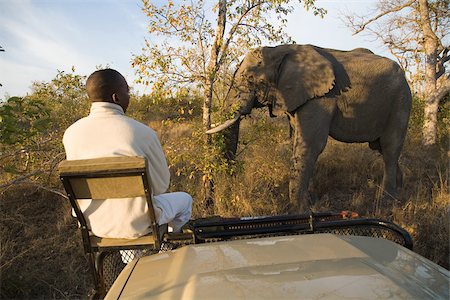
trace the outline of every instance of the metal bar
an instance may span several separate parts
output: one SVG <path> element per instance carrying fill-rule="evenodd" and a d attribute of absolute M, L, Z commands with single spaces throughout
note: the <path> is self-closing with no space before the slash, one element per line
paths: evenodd
<path fill-rule="evenodd" d="M 159 231 L 159 227 L 157 222 L 153 204 L 152 197 L 151 187 L 149 183 L 150 182 L 150 178 L 146 171 L 146 170 L 140 174 L 143 181 L 144 189 L 147 202 L 148 210 L 149 215 L 151 223 L 152 233 L 153 236 L 155 241 L 155 246 L 154 244 L 155 249 L 160 249 L 161 245 L 161 234 Z M 147 168 L 147 160 L 145 164 Z"/>
<path fill-rule="evenodd" d="M 234 219 L 230 220 L 225 219 L 220 221 L 202 222 L 198 224 L 194 224 L 194 239 L 196 243 L 201 243 L 203 240 L 216 238 L 221 239 L 228 239 L 233 237 L 281 233 L 289 234 L 296 233 L 312 233 L 319 232 L 323 230 L 354 228 L 365 226 L 375 229 L 384 229 L 396 234 L 399 238 L 403 240 L 403 245 L 407 248 L 412 249 L 413 245 L 412 239 L 408 232 L 399 226 L 393 223 L 377 219 L 347 219 L 341 220 L 317 221 L 317 217 L 310 215 L 308 220 L 308 215 L 302 215 L 300 216 L 286 216 L 253 220 L 257 222 L 251 222 L 251 220 L 238 220 Z"/>
<path fill-rule="evenodd" d="M 249 218 L 223 218 L 219 220 L 197 219 L 199 220 L 194 221 L 194 226 L 209 227 L 224 226 L 225 224 L 229 226 L 235 225 L 250 224 L 258 224 L 279 222 L 283 224 L 290 222 L 303 221 L 302 223 L 309 223 L 310 214 L 308 212 L 307 214 L 293 215 L 276 216 L 272 216 Z M 330 212 L 323 213 L 314 213 L 314 218 L 320 218 L 339 217 L 342 215 L 340 213 Z"/>
<path fill-rule="evenodd" d="M 87 223 L 75 197 L 70 181 L 66 176 L 59 176 L 67 193 L 69 200 L 77 218 L 79 223 L 80 223 L 80 229 L 82 237 L 83 242 L 83 246 L 86 253 L 90 253 L 92 252 L 90 244 L 89 230 L 87 224 Z"/>

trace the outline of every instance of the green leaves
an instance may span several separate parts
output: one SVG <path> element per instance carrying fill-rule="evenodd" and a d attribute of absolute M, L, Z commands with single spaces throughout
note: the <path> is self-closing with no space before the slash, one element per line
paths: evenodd
<path fill-rule="evenodd" d="M 87 115 L 89 104 L 86 94 L 84 84 L 86 76 L 77 75 L 73 72 L 66 73 L 58 70 L 57 76 L 49 82 L 33 82 L 31 95 L 23 98 L 13 97 L 0 105 L 0 185 L 6 182 L 21 182 L 26 179 L 27 181 L 44 180 L 49 180 L 50 177 L 41 177 L 45 174 L 53 174 L 56 163 L 64 157 L 63 146 L 61 142 L 63 133 L 67 127 L 80 118 Z"/>
<path fill-rule="evenodd" d="M 51 111 L 51 116 L 54 121 L 52 127 L 58 130 L 64 130 L 74 122 L 81 117 L 87 115 L 89 108 L 89 101 L 88 101 L 85 89 L 85 84 L 86 76 L 78 75 L 74 73 L 67 73 L 63 71 L 58 71 L 57 75 L 49 82 L 33 82 L 32 89 L 33 92 L 30 98 L 45 104 Z"/>
<path fill-rule="evenodd" d="M 214 83 L 214 95 L 220 94 L 219 90 L 227 86 L 237 63 L 248 50 L 262 44 L 287 43 L 293 43 L 292 39 L 285 33 L 287 15 L 293 11 L 295 1 L 289 0 L 226 0 L 226 10 L 224 35 L 214 44 L 218 27 L 218 17 L 219 1 L 195 1 L 185 0 L 164 2 L 164 6 L 153 1 L 143 0 L 143 6 L 142 10 L 148 17 L 148 31 L 150 36 L 146 40 L 141 54 L 135 54 L 132 60 L 132 65 L 139 76 L 138 82 L 164 90 L 175 90 L 179 87 L 193 87 L 203 93 L 208 90 L 211 78 Z M 325 11 L 315 6 L 315 0 L 304 0 L 303 4 L 305 8 L 312 10 L 314 14 L 324 15 Z M 212 56 L 212 50 L 217 54 Z M 207 68 L 213 64 L 214 68 Z"/>
<path fill-rule="evenodd" d="M 49 110 L 42 101 L 27 98 L 11 97 L 5 103 L 0 106 L 0 142 L 5 145 L 12 145 L 24 143 L 27 140 L 39 134 L 42 134 L 48 130 L 50 126 L 50 114 Z"/>

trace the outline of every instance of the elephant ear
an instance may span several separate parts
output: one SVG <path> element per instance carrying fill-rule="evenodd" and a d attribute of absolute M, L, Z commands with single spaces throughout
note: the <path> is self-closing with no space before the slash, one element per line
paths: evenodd
<path fill-rule="evenodd" d="M 288 45 L 283 58 L 278 67 L 277 74 L 275 80 L 275 94 L 272 96 L 274 109 L 292 112 L 311 99 L 323 96 L 329 92 L 333 87 L 335 83 L 335 77 L 332 63 L 318 52 L 313 46 L 307 45 Z"/>

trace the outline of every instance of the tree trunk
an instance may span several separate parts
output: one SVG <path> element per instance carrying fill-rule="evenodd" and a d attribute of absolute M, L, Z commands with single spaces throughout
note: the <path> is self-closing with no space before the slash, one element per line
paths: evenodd
<path fill-rule="evenodd" d="M 208 176 L 204 176 L 203 183 L 204 196 L 203 203 L 205 209 L 208 214 L 213 213 L 214 201 L 214 184 L 213 179 Z M 203 107 L 203 124 L 205 129 L 208 130 L 211 126 L 211 112 L 212 104 L 213 86 L 213 82 L 210 81 L 205 91 L 205 97 Z M 208 133 L 205 136 L 205 142 L 208 148 L 211 146 L 211 137 Z"/>
<path fill-rule="evenodd" d="M 445 97 L 450 94 L 450 79 L 445 79 L 440 86 L 440 87 L 436 89 L 434 93 L 428 95 L 426 100 L 427 102 L 425 108 L 424 107 L 425 118 L 427 118 L 424 123 L 423 133 L 424 141 L 424 145 L 432 145 L 436 143 L 437 139 L 437 115 L 440 101 Z M 424 135 L 429 132 L 428 136 Z M 425 122 L 428 120 L 430 122 Z"/>
<path fill-rule="evenodd" d="M 425 73 L 425 103 L 424 114 L 423 137 L 423 144 L 428 146 L 436 143 L 437 137 L 437 116 L 439 101 L 438 97 L 433 97 L 436 92 L 436 74 L 438 50 L 438 39 L 432 29 L 430 20 L 428 2 L 427 0 L 419 0 L 419 10 L 421 22 L 421 29 L 423 33 L 424 41 L 424 46 L 426 58 Z"/>
<path fill-rule="evenodd" d="M 209 63 L 207 69 L 207 78 L 203 108 L 203 124 L 205 131 L 211 128 L 211 116 L 214 85 L 219 68 L 218 59 L 222 46 L 226 23 L 226 12 L 227 0 L 219 0 L 218 7 L 218 23 L 216 29 L 214 42 L 211 48 Z M 205 197 L 204 202 L 207 210 L 212 210 L 214 203 L 214 184 L 212 179 L 208 177 L 205 177 L 204 184 Z M 211 144 L 211 135 L 205 135 L 205 142 L 209 147 Z"/>

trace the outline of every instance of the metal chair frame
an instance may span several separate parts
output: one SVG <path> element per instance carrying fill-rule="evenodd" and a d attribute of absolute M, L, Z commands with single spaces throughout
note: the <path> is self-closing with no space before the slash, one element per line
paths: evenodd
<path fill-rule="evenodd" d="M 106 294 L 107 290 L 105 286 L 103 270 L 103 261 L 107 253 L 116 250 L 148 249 L 153 252 L 158 252 L 161 247 L 162 238 L 167 230 L 167 224 L 163 225 L 158 225 L 152 203 L 152 196 L 147 165 L 147 161 L 141 157 L 115 157 L 111 158 L 105 158 L 82 160 L 62 161 L 59 166 L 60 178 L 66 191 L 69 200 L 78 220 L 80 227 L 84 250 L 87 256 L 91 272 L 94 282 L 95 293 L 94 298 L 101 298 Z M 131 177 L 139 176 L 142 181 L 142 188 L 141 195 L 131 195 L 128 197 L 145 196 L 147 203 L 152 232 L 148 235 L 130 240 L 123 239 L 101 238 L 93 235 L 77 202 L 87 198 L 79 198 L 78 192 L 74 185 L 75 180 L 86 182 L 92 179 L 124 178 Z M 110 162 L 118 162 L 117 166 L 113 168 L 108 167 L 101 168 L 105 161 L 107 167 Z M 109 198 L 120 198 L 113 195 Z M 103 199 L 87 199 L 94 201 Z M 82 169 L 89 166 L 87 171 Z M 90 187 L 86 184 L 87 190 Z M 114 190 L 113 186 L 110 190 Z"/>

